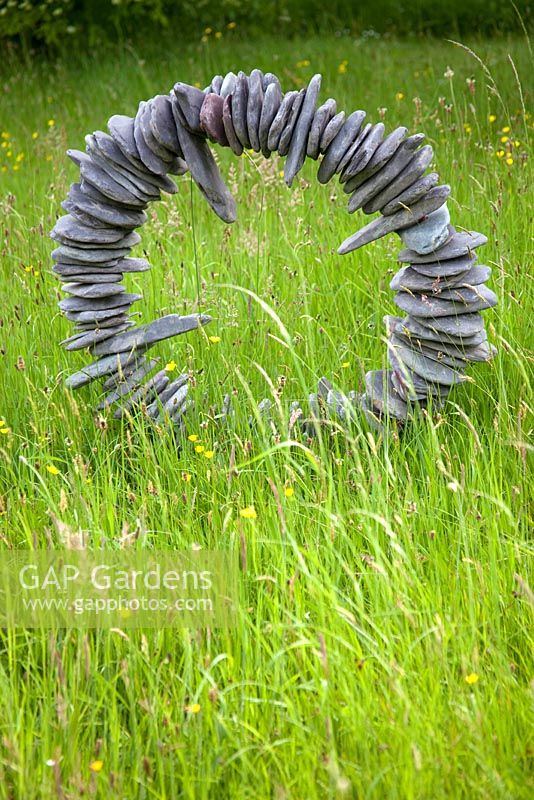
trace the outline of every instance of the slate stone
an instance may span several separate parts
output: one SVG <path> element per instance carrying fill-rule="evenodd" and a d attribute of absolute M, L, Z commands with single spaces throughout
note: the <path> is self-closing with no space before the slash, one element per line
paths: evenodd
<path fill-rule="evenodd" d="M 398 394 L 391 382 L 391 371 L 378 370 L 366 372 L 365 379 L 366 396 L 370 407 L 379 414 L 383 414 L 401 420 L 405 420 L 409 413 L 409 407 Z"/>
<path fill-rule="evenodd" d="M 86 149 L 94 163 L 101 167 L 115 180 L 132 191 L 145 202 L 161 199 L 160 188 L 154 181 L 155 177 L 162 182 L 167 180 L 166 190 L 174 194 L 177 190 L 176 185 L 166 176 L 156 176 L 151 172 L 138 170 L 124 157 L 111 139 L 113 145 L 120 155 L 117 162 L 111 160 L 109 156 L 105 155 L 98 146 L 94 136 L 89 135 L 85 137 Z"/>
<path fill-rule="evenodd" d="M 422 275 L 411 267 L 404 267 L 396 274 L 390 283 L 390 288 L 395 291 L 403 290 L 410 292 L 420 292 L 432 294 L 439 296 L 444 290 L 458 286 L 464 286 L 477 285 L 484 282 L 488 278 L 491 271 L 486 267 L 475 267 L 449 279 L 438 276 L 434 278 Z M 469 275 L 474 283 L 469 282 Z"/>
<path fill-rule="evenodd" d="M 78 221 L 87 227 L 97 230 L 104 229 L 108 229 L 115 226 L 106 223 L 86 213 L 79 208 L 70 200 L 67 197 L 61 204 L 62 208 L 75 218 Z"/>
<path fill-rule="evenodd" d="M 231 95 L 235 91 L 237 76 L 232 72 L 228 72 L 224 78 L 222 83 L 220 92 L 220 96 L 224 98 Z"/>
<path fill-rule="evenodd" d="M 158 362 L 156 358 L 140 362 L 140 365 L 127 376 L 120 376 L 119 370 L 119 379 L 116 383 L 116 388 L 107 395 L 97 406 L 97 410 L 101 410 L 106 408 L 115 403 L 139 387 L 140 382 L 154 369 Z"/>
<path fill-rule="evenodd" d="M 141 100 L 135 119 L 134 126 L 134 137 L 141 161 L 152 172 L 156 174 L 163 175 L 170 171 L 170 162 L 163 159 L 153 151 L 144 137 L 143 132 L 142 120 L 145 114 L 147 104 Z"/>
<path fill-rule="evenodd" d="M 200 123 L 203 130 L 211 141 L 224 146 L 229 146 L 229 142 L 225 130 L 223 120 L 223 111 L 224 99 L 220 96 L 214 93 L 207 93 L 205 97 L 200 113 Z"/>
<path fill-rule="evenodd" d="M 279 90 L 282 95 L 281 89 L 280 82 L 278 78 L 275 74 L 271 72 L 266 72 L 263 77 L 263 89 L 265 93 L 269 85 L 276 84 Z"/>
<path fill-rule="evenodd" d="M 253 69 L 248 80 L 248 87 L 247 112 L 246 116 L 248 136 L 252 149 L 256 152 L 260 152 L 259 129 L 259 125 L 264 96 L 262 81 L 263 75 L 261 71 L 257 69 Z"/>
<path fill-rule="evenodd" d="M 335 100 L 330 98 L 315 111 L 308 137 L 306 155 L 315 160 L 319 157 L 320 151 L 320 141 L 326 127 L 332 118 L 335 116 L 337 105 Z"/>
<path fill-rule="evenodd" d="M 163 403 L 163 407 L 157 417 L 158 421 L 162 421 L 166 415 L 176 418 L 176 412 L 183 407 L 184 402 L 187 397 L 189 389 L 189 381 L 187 380 L 177 387 L 173 394 Z"/>
<path fill-rule="evenodd" d="M 50 236 L 62 246 L 74 248 L 81 251 L 92 250 L 96 250 L 108 252 L 108 257 L 113 257 L 115 252 L 119 250 L 129 249 L 140 243 L 141 239 L 139 235 L 135 232 L 128 232 L 122 231 L 123 236 L 120 240 L 111 242 L 82 242 L 70 239 L 59 235 L 53 230 Z"/>
<path fill-rule="evenodd" d="M 230 147 L 235 155 L 240 156 L 243 152 L 243 146 L 237 137 L 233 124 L 232 115 L 232 95 L 228 95 L 224 98 L 222 115 L 225 134 Z"/>
<path fill-rule="evenodd" d="M 474 232 L 457 232 L 452 225 L 449 229 L 450 237 L 449 241 L 437 250 L 431 253 L 423 255 L 408 249 L 402 250 L 397 257 L 400 262 L 408 262 L 419 267 L 419 264 L 433 264 L 470 255 L 475 249 L 487 243 L 487 237 L 480 233 Z"/>
<path fill-rule="evenodd" d="M 141 198 L 138 191 L 134 194 L 134 187 L 127 188 L 112 177 L 110 173 L 97 164 L 90 156 L 80 151 L 69 149 L 66 154 L 80 167 L 80 174 L 87 183 L 99 192 L 105 202 L 113 201 L 121 206 L 125 206 L 134 209 L 145 207 L 150 198 Z M 98 201 L 100 197 L 93 194 L 94 199 Z M 80 188 L 83 190 L 83 183 Z"/>
<path fill-rule="evenodd" d="M 124 258 L 119 260 L 117 267 L 117 271 L 124 273 L 132 273 L 145 272 L 151 269 L 151 265 L 146 259 L 140 258 Z"/>
<path fill-rule="evenodd" d="M 482 343 L 487 337 L 480 314 L 474 314 L 472 319 L 466 320 L 465 316 L 457 318 L 450 318 L 446 325 L 448 331 L 436 330 L 429 326 L 433 324 L 430 319 L 417 320 L 410 316 L 406 317 L 394 328 L 398 333 L 419 338 L 463 346 L 472 346 Z M 452 333 L 451 319 L 456 319 L 460 321 Z"/>
<path fill-rule="evenodd" d="M 172 112 L 175 120 L 178 118 L 182 126 L 191 133 L 200 136 L 204 135 L 200 125 L 200 112 L 204 99 L 204 92 L 197 88 L 183 83 L 179 82 L 174 85 L 173 90 L 174 95 L 171 99 Z M 178 139 L 184 157 L 187 163 L 187 156 L 183 149 L 179 134 Z"/>
<path fill-rule="evenodd" d="M 270 127 L 267 140 L 267 147 L 269 151 L 274 152 L 278 150 L 280 139 L 290 117 L 292 108 L 298 94 L 296 91 L 290 91 L 283 96 L 281 103 Z"/>
<path fill-rule="evenodd" d="M 360 128 L 359 132 L 341 160 L 337 168 L 336 173 L 340 175 L 340 183 L 341 181 L 341 177 L 345 172 L 348 166 L 352 161 L 362 144 L 373 128 L 372 123 L 368 122 Z"/>
<path fill-rule="evenodd" d="M 134 118 L 123 115 L 114 115 L 108 121 L 108 129 L 113 139 L 124 154 L 128 157 L 132 159 L 134 164 L 141 162 L 140 156 L 135 142 L 134 131 Z"/>
<path fill-rule="evenodd" d="M 412 185 L 426 170 L 433 158 L 433 149 L 430 145 L 426 145 L 418 150 L 398 176 L 371 200 L 363 206 L 364 213 L 369 214 L 374 213 L 382 209 L 390 202 Z"/>
<path fill-rule="evenodd" d="M 265 158 L 270 157 L 271 152 L 268 147 L 268 141 L 269 131 L 279 109 L 282 101 L 282 93 L 278 83 L 273 82 L 268 84 L 266 88 L 259 123 L 258 132 L 260 147 Z"/>
<path fill-rule="evenodd" d="M 346 254 L 382 237 L 388 233 L 402 229 L 412 224 L 441 206 L 445 202 L 450 191 L 450 186 L 444 185 L 436 187 L 428 192 L 426 196 L 414 204 L 411 208 L 400 211 L 388 217 L 379 217 L 368 224 L 344 241 L 338 249 L 338 254 Z"/>
<path fill-rule="evenodd" d="M 168 170 L 175 157 L 175 155 L 157 140 L 152 131 L 151 127 L 152 105 L 152 99 L 150 99 L 144 104 L 144 108 L 139 117 L 140 130 L 145 143 L 154 154 L 169 165 Z M 135 126 L 134 128 L 134 137 L 135 135 Z"/>
<path fill-rule="evenodd" d="M 84 243 L 97 244 L 107 244 L 119 241 L 124 238 L 124 230 L 109 227 L 96 229 L 88 227 L 77 220 L 69 214 L 59 217 L 52 231 L 61 237 Z"/>
<path fill-rule="evenodd" d="M 320 183 L 325 184 L 334 176 L 343 157 L 357 135 L 365 118 L 365 112 L 361 111 L 354 111 L 346 120 L 326 150 L 318 171 L 317 177 Z"/>
<path fill-rule="evenodd" d="M 156 374 L 131 394 L 114 412 L 114 418 L 119 419 L 123 417 L 127 412 L 132 410 L 135 406 L 143 403 L 147 405 L 158 395 L 162 393 L 169 383 L 170 378 L 166 372 L 163 370 Z"/>
<path fill-rule="evenodd" d="M 181 123 L 177 117 L 176 120 L 179 142 L 193 179 L 208 202 L 217 215 L 224 221 L 230 223 L 236 220 L 236 205 L 234 199 L 223 182 L 212 154 L 205 140 L 191 134 Z"/>
<path fill-rule="evenodd" d="M 303 89 L 297 93 L 292 106 L 288 121 L 282 133 L 278 146 L 278 154 L 283 157 L 287 155 L 292 137 L 294 132 L 298 117 L 303 104 L 305 94 L 305 90 Z"/>
<path fill-rule="evenodd" d="M 462 275 L 473 267 L 477 260 L 474 254 L 472 256 L 466 255 L 460 257 L 438 262 L 424 264 L 412 263 L 411 268 L 418 273 L 424 276 L 435 278 L 451 279 Z M 409 251 L 401 251 L 403 253 Z"/>
<path fill-rule="evenodd" d="M 232 98 L 232 120 L 235 132 L 238 139 L 245 149 L 251 149 L 251 143 L 248 135 L 247 120 L 247 112 L 248 96 L 249 92 L 247 76 L 241 70 L 237 76 L 235 89 Z"/>
<path fill-rule="evenodd" d="M 463 382 L 468 379 L 461 372 L 438 361 L 402 345 L 395 345 L 391 344 L 390 349 L 395 355 L 397 359 L 418 375 L 426 380 L 430 383 L 436 383 L 448 386 Z"/>
<path fill-rule="evenodd" d="M 422 352 L 433 351 L 438 354 L 437 358 L 439 359 L 439 353 L 460 360 L 460 362 L 473 362 L 484 362 L 490 360 L 495 356 L 496 349 L 485 339 L 478 344 L 473 346 L 462 344 L 458 345 L 454 345 L 448 342 L 441 342 L 423 339 L 414 339 L 414 337 L 406 337 L 399 334 L 398 338 L 409 346 L 422 348 Z"/>
<path fill-rule="evenodd" d="M 166 387 L 149 406 L 147 406 L 146 412 L 148 417 L 156 418 L 162 409 L 164 409 L 168 401 L 174 397 L 178 391 L 188 384 L 189 378 L 187 374 L 182 374 L 176 379 L 168 384 Z"/>
<path fill-rule="evenodd" d="M 438 173 L 433 172 L 423 176 L 417 180 L 380 209 L 383 215 L 389 215 L 400 210 L 405 206 L 409 206 L 420 199 L 432 188 L 437 185 L 439 178 Z M 387 191 L 387 186 L 384 191 Z"/>
<path fill-rule="evenodd" d="M 65 312 L 98 311 L 111 309 L 135 302 L 137 300 L 142 298 L 141 294 L 123 294 L 94 298 L 86 298 L 82 296 L 77 297 L 73 296 L 62 300 L 58 303 L 60 309 Z"/>
<path fill-rule="evenodd" d="M 62 290 L 76 297 L 89 298 L 98 298 L 121 294 L 125 292 L 125 285 L 118 283 L 111 283 L 101 282 L 92 284 L 88 283 L 78 283 L 70 282 L 62 285 Z"/>
<path fill-rule="evenodd" d="M 426 318 L 414 316 L 415 321 L 424 324 L 432 331 L 436 333 L 444 333 L 452 336 L 461 337 L 471 336 L 483 330 L 484 326 L 483 320 L 480 313 L 466 313 L 460 315 L 436 318 Z"/>
<path fill-rule="evenodd" d="M 217 93 L 215 94 L 220 95 L 221 90 L 224 79 L 222 75 L 216 75 L 212 80 L 211 85 L 210 83 L 212 93 Z"/>
<path fill-rule="evenodd" d="M 455 315 L 470 314 L 493 307 L 497 304 L 497 299 L 494 293 L 482 284 L 477 290 L 457 290 L 459 296 L 465 296 L 467 292 L 472 292 L 472 302 L 459 302 L 443 298 L 443 293 L 439 296 L 413 295 L 403 291 L 395 295 L 394 301 L 397 306 L 412 316 L 423 318 L 429 317 L 433 319 L 441 317 L 449 317 Z"/>
<path fill-rule="evenodd" d="M 127 380 L 141 367 L 148 362 L 144 353 L 141 353 L 138 358 L 131 363 L 121 367 L 104 380 L 102 384 L 102 391 L 104 392 L 116 389 L 121 383 Z M 153 359 L 153 366 L 158 362 L 158 359 Z"/>
<path fill-rule="evenodd" d="M 345 121 L 345 111 L 340 111 L 328 122 L 321 136 L 319 148 L 320 153 L 324 154 L 343 126 Z"/>
<path fill-rule="evenodd" d="M 56 272 L 63 284 L 70 283 L 79 284 L 77 283 L 90 284 L 119 283 L 122 278 L 122 274 L 112 272 L 108 270 L 102 270 L 98 272 L 91 271 L 79 273 L 83 268 L 77 266 L 78 273 L 64 275 L 56 269 L 57 265 L 53 267 L 53 272 Z"/>
<path fill-rule="evenodd" d="M 115 315 L 110 317 L 111 311 L 105 312 L 98 312 L 98 319 L 90 318 L 87 320 L 76 320 L 77 313 L 73 311 L 73 314 L 67 313 L 67 318 L 75 317 L 71 320 L 76 324 L 76 330 L 83 332 L 88 332 L 92 330 L 102 330 L 118 326 L 130 322 L 132 315 L 127 313 L 128 307 L 115 309 Z M 86 316 L 85 312 L 80 312 L 82 316 Z"/>
<path fill-rule="evenodd" d="M 455 287 L 446 289 L 439 294 L 440 299 L 459 303 L 470 307 L 474 304 L 481 302 L 487 303 L 486 307 L 494 307 L 497 303 L 497 298 L 494 292 L 483 284 L 479 286 L 469 287 Z"/>
<path fill-rule="evenodd" d="M 410 348 L 416 352 L 452 368 L 461 370 L 466 368 L 467 362 L 463 357 L 447 352 L 445 347 L 432 348 L 426 346 L 423 340 L 415 340 L 393 334 L 390 339 L 391 344 L 395 347 L 406 347 Z"/>
<path fill-rule="evenodd" d="M 372 157 L 376 152 L 383 140 L 385 127 L 382 122 L 372 126 L 365 137 L 359 142 L 352 155 L 350 162 L 350 172 L 356 174 L 367 166 Z M 340 171 L 346 167 L 349 163 L 347 158 L 346 163 L 342 163 Z"/>
<path fill-rule="evenodd" d="M 123 353 L 118 355 L 112 355 L 92 363 L 86 366 L 66 379 L 65 384 L 68 388 L 73 389 L 79 388 L 98 378 L 117 372 L 118 369 L 134 362 L 139 358 L 138 353 Z"/>
<path fill-rule="evenodd" d="M 97 203 L 83 193 L 79 183 L 73 183 L 70 188 L 67 202 L 62 203 L 62 206 L 71 213 L 75 213 L 74 209 L 79 210 L 107 224 L 126 229 L 131 229 L 143 225 L 148 219 L 144 211 L 126 209 L 117 207 L 113 205 Z"/>
<path fill-rule="evenodd" d="M 340 180 L 343 184 L 352 178 L 352 187 L 356 188 L 382 169 L 389 160 L 394 156 L 405 137 L 408 129 L 404 127 L 398 127 L 382 141 L 365 168 L 361 169 L 355 169 L 352 163 L 348 164 L 341 176 Z"/>
<path fill-rule="evenodd" d="M 183 160 L 183 154 L 180 147 L 173 117 L 171 99 L 168 95 L 157 95 L 152 100 L 150 123 L 152 133 L 156 139 L 168 150 L 174 154 L 174 156 Z"/>
<path fill-rule="evenodd" d="M 134 323 L 125 321 L 123 324 L 105 329 L 96 329 L 86 332 L 78 333 L 61 342 L 61 344 L 67 351 L 75 351 L 90 347 L 116 334 L 124 331 Z"/>
<path fill-rule="evenodd" d="M 423 134 L 415 134 L 401 143 L 394 156 L 374 175 L 356 188 L 353 192 L 349 201 L 349 214 L 353 212 L 369 202 L 390 183 L 394 180 L 410 161 L 414 151 L 424 138 Z M 349 194 L 353 189 L 355 178 L 351 178 L 344 184 L 344 191 Z"/>
<path fill-rule="evenodd" d="M 424 254 L 434 252 L 446 242 L 450 237 L 449 230 L 450 216 L 447 205 L 445 204 L 411 227 L 402 231 L 400 235 L 403 242 L 414 251 L 420 254 Z"/>
<path fill-rule="evenodd" d="M 156 320 L 146 325 L 140 326 L 103 343 L 95 348 L 95 355 L 104 355 L 116 352 L 122 352 L 135 348 L 151 346 L 157 342 L 198 329 L 211 321 L 211 317 L 207 315 L 196 315 L 182 316 L 175 314 L 171 314 Z"/>
<path fill-rule="evenodd" d="M 307 144 L 311 126 L 315 111 L 318 96 L 321 84 L 321 74 L 316 74 L 311 79 L 306 90 L 299 116 L 294 129 L 289 148 L 286 162 L 284 166 L 284 177 L 287 185 L 291 186 L 296 175 L 303 166 L 306 156 Z"/>
<path fill-rule="evenodd" d="M 130 252 L 129 248 L 116 249 L 112 250 L 96 249 L 84 249 L 72 247 L 64 245 L 61 245 L 54 249 L 51 255 L 54 260 L 61 262 L 80 264 L 97 264 L 106 264 L 113 266 L 122 258 Z"/>

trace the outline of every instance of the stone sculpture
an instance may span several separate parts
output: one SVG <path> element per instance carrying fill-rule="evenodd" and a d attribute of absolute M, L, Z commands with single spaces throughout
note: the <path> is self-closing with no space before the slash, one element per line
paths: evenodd
<path fill-rule="evenodd" d="M 148 261 L 128 256 L 141 239 L 133 230 L 145 223 L 148 204 L 178 190 L 169 175 L 183 175 L 187 170 L 216 214 L 228 224 L 236 219 L 236 204 L 223 181 L 206 140 L 231 149 L 237 155 L 249 148 L 268 157 L 274 152 L 287 156 L 283 176 L 290 187 L 307 157 L 320 160 L 317 180 L 327 184 L 336 174 L 349 197 L 348 210 L 381 214 L 342 243 L 337 252 L 346 254 L 391 232 L 398 233 L 406 246 L 397 257 L 402 266 L 389 285 L 396 292 L 395 302 L 405 316 L 385 316 L 390 369 L 366 373 L 364 395 L 337 393 L 326 379 L 321 379 L 317 392 L 309 396 L 306 412 L 295 402 L 290 419 L 310 435 L 323 410 L 345 422 L 361 407 L 372 424 L 387 416 L 404 421 L 416 405 L 442 402 L 454 385 L 466 380 L 464 372 L 469 363 L 489 360 L 495 353 L 486 336 L 480 312 L 497 304 L 495 294 L 485 286 L 491 269 L 477 263 L 476 250 L 488 241 L 481 233 L 458 231 L 451 225 L 447 204 L 450 186 L 438 184 L 437 172 L 426 173 L 434 154 L 421 133 L 409 136 L 403 126 L 385 135 L 384 125 L 367 123 L 365 111 L 339 112 L 333 98 L 317 107 L 321 76 L 316 74 L 305 89 L 283 93 L 276 75 L 255 71 L 216 77 L 204 91 L 178 82 L 170 93 L 140 103 L 135 116 L 114 115 L 108 122 L 109 134 L 98 131 L 86 137 L 86 152 L 68 150 L 68 155 L 80 169 L 80 181 L 72 184 L 63 208 L 69 213 L 58 220 L 50 236 L 56 241 L 54 269 L 68 297 L 59 303 L 62 312 L 75 324 L 75 334 L 62 343 L 69 350 L 88 349 L 97 360 L 67 378 L 67 386 L 74 389 L 97 379 L 104 379 L 103 408 L 114 404 L 117 419 L 142 404 L 146 414 L 157 421 L 167 418 L 181 426 L 189 404 L 187 375 L 172 381 L 164 371 L 155 372 L 158 360 L 147 358 L 148 349 L 161 340 L 189 332 L 210 322 L 209 315 L 168 315 L 147 325 L 135 326 L 129 310 L 142 296 L 124 292 L 123 275 L 150 269 Z M 230 397 L 225 397 L 220 417 L 231 414 Z M 269 417 L 269 401 L 259 404 L 260 415 Z"/>

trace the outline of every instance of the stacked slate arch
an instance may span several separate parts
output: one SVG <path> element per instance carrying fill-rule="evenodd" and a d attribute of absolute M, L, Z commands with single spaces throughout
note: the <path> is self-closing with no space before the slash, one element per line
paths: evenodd
<path fill-rule="evenodd" d="M 480 312 L 497 304 L 495 294 L 485 286 L 491 270 L 477 262 L 476 250 L 488 241 L 482 234 L 453 228 L 446 203 L 450 190 L 430 168 L 434 152 L 421 133 L 410 135 L 404 126 L 387 133 L 382 122 L 372 123 L 361 109 L 346 115 L 331 98 L 319 105 L 321 75 L 315 75 L 304 90 L 283 92 L 276 75 L 255 69 L 250 73 L 217 75 L 205 90 L 178 82 L 168 95 L 158 95 L 140 104 L 134 116 L 115 115 L 108 120 L 108 132 L 97 131 L 85 137 L 85 151 L 66 151 L 81 173 L 62 204 L 67 214 L 59 218 L 50 236 L 58 243 L 53 253 L 55 271 L 67 296 L 58 305 L 75 327 L 74 334 L 62 343 L 67 350 L 87 349 L 95 360 L 66 379 L 67 387 L 76 388 L 101 379 L 105 395 L 99 407 L 113 406 L 116 418 L 141 406 L 150 418 L 182 424 L 191 400 L 187 375 L 172 379 L 148 353 L 157 342 L 196 330 L 211 321 L 209 315 L 167 315 L 145 325 L 135 325 L 131 307 L 143 297 L 125 291 L 123 276 L 151 268 L 147 260 L 129 255 L 141 239 L 135 229 L 145 224 L 148 204 L 178 190 L 170 176 L 188 172 L 216 214 L 228 224 L 236 219 L 236 205 L 219 172 L 208 142 L 230 148 L 238 157 L 248 148 L 269 158 L 273 151 L 285 157 L 284 178 L 290 187 L 307 157 L 319 161 L 318 180 L 324 184 L 337 177 L 348 198 L 349 214 L 361 209 L 366 214 L 381 214 L 344 241 L 337 252 L 347 254 L 391 232 L 397 232 L 405 244 L 398 257 L 401 267 L 391 282 L 395 302 L 404 315 L 385 317 L 389 369 L 367 372 L 364 395 L 337 393 L 325 378 L 308 398 L 308 409 L 294 402 L 291 416 L 307 432 L 324 409 L 344 421 L 362 408 L 371 422 L 386 415 L 404 421 L 416 404 L 440 403 L 455 384 L 463 382 L 468 363 L 489 360 L 495 351 L 488 342 Z M 220 415 L 230 414 L 230 400 L 226 396 Z M 269 402 L 262 401 L 259 412 L 268 414 Z"/>

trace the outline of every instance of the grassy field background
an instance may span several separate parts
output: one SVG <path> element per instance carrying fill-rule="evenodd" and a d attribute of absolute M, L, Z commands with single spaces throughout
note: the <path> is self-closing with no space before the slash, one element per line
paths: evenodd
<path fill-rule="evenodd" d="M 1 631 L 0 643 L 0 798 L 274 798 L 278 800 L 340 798 L 446 798 L 526 800 L 534 795 L 532 527 L 532 336 L 533 168 L 529 143 L 533 134 L 532 52 L 525 40 L 470 41 L 474 53 L 446 41 L 334 38 L 241 41 L 236 31 L 188 45 L 170 39 L 54 61 L 4 59 L 0 67 L 0 200 L 2 301 L 0 317 L 0 537 L 2 549 L 60 546 L 81 535 L 88 547 L 223 548 L 240 563 L 240 607 L 235 628 L 224 631 Z M 323 374 L 344 390 L 361 389 L 364 373 L 385 363 L 382 316 L 396 311 L 388 284 L 397 267 L 398 237 L 391 236 L 347 257 L 336 256 L 336 247 L 364 221 L 345 214 L 345 196 L 337 184 L 319 186 L 314 162 L 307 164 L 290 192 L 280 176 L 282 160 L 216 151 L 223 173 L 239 204 L 239 221 L 229 228 L 213 216 L 187 175 L 180 179 L 180 193 L 152 208 L 137 255 L 146 251 L 154 269 L 128 281 L 144 295 L 140 318 L 202 309 L 215 317 L 205 333 L 159 347 L 162 365 L 172 360 L 196 377 L 196 394 L 208 398 L 189 428 L 200 439 L 179 449 L 168 428 L 155 430 L 142 420 L 120 424 L 94 412 L 98 389 L 70 393 L 62 384 L 67 374 L 88 361 L 85 354 L 67 354 L 57 345 L 71 330 L 57 310 L 58 285 L 51 271 L 49 231 L 76 170 L 64 154 L 115 113 L 134 113 L 139 100 L 168 90 L 177 79 L 205 86 L 213 74 L 257 67 L 279 73 L 284 89 L 299 88 L 317 71 L 323 74 L 322 98 L 335 97 L 341 109 L 366 108 L 371 119 L 426 132 L 442 179 L 452 184 L 452 222 L 489 235 L 479 259 L 494 268 L 490 286 L 499 294 L 499 307 L 484 314 L 497 359 L 471 369 L 472 383 L 454 391 L 444 409 L 405 428 L 376 434 L 362 420 L 345 433 L 333 423 L 314 444 L 287 440 L 289 401 L 306 397 Z M 262 423 L 254 435 L 247 424 L 258 398 L 279 398 L 275 435 Z M 223 431 L 213 423 L 208 408 L 230 390 L 234 395 L 236 420 Z M 253 505 L 255 519 L 240 516 Z"/>

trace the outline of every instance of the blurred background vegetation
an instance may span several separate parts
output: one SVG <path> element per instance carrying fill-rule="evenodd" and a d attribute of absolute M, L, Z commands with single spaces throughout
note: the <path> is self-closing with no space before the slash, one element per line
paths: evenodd
<path fill-rule="evenodd" d="M 236 29 L 241 36 L 269 33 L 287 38 L 310 33 L 368 34 L 423 35 L 471 37 L 478 34 L 497 36 L 532 28 L 532 2 L 525 0 L 379 0 L 364 3 L 357 0 L 279 0 L 270 3 L 263 0 L 219 0 L 215 3 L 208 0 L 40 0 L 0 0 L 0 39 L 5 47 L 9 45 L 29 49 L 37 47 L 50 49 L 91 48 L 104 40 L 137 39 L 164 32 L 178 40 Z"/>

